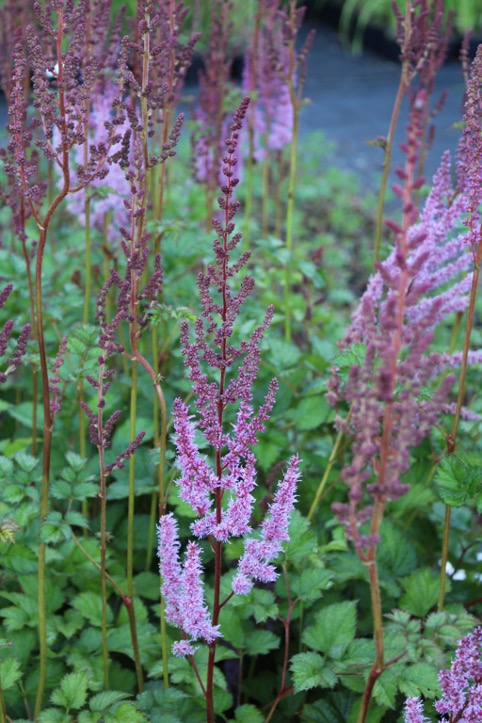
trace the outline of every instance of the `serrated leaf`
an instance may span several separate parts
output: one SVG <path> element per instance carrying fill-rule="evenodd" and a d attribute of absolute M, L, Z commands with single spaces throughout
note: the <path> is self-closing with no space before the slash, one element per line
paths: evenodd
<path fill-rule="evenodd" d="M 50 493 L 54 498 L 59 499 L 69 499 L 71 492 L 71 488 L 67 481 L 61 480 L 54 480 L 50 486 Z"/>
<path fill-rule="evenodd" d="M 0 678 L 2 690 L 5 691 L 12 687 L 22 676 L 22 672 L 20 662 L 14 657 L 9 657 L 0 661 Z"/>
<path fill-rule="evenodd" d="M 440 692 L 437 668 L 427 663 L 422 661 L 405 667 L 403 674 L 399 682 L 399 688 L 405 697 L 418 697 L 422 696 L 434 699 Z"/>
<path fill-rule="evenodd" d="M 249 704 L 245 704 L 236 708 L 235 713 L 235 720 L 239 723 L 263 723 L 264 719 L 264 715 L 253 705 Z"/>
<path fill-rule="evenodd" d="M 343 653 L 354 638 L 356 629 L 356 601 L 345 601 L 325 607 L 318 613 L 315 624 L 307 627 L 303 634 L 303 642 L 310 647 L 338 659 Z"/>
<path fill-rule="evenodd" d="M 266 654 L 271 650 L 278 648 L 281 641 L 279 637 L 269 630 L 254 630 L 246 637 L 245 648 L 248 654 L 253 656 Z"/>
<path fill-rule="evenodd" d="M 85 705 L 87 697 L 87 690 L 88 684 L 87 677 L 84 673 L 74 672 L 64 676 L 61 681 L 59 688 L 53 691 L 51 697 L 51 701 L 55 704 L 63 707 L 68 711 L 71 709 L 79 709 Z"/>
<path fill-rule="evenodd" d="M 278 612 L 278 606 L 276 603 L 274 594 L 271 591 L 255 587 L 250 594 L 244 609 L 248 615 L 253 615 L 257 623 L 262 623 L 269 619 L 277 618 Z"/>
<path fill-rule="evenodd" d="M 74 471 L 79 472 L 85 468 L 88 460 L 84 458 L 77 454 L 72 451 L 68 451 L 65 455 L 66 460 L 69 465 Z"/>
<path fill-rule="evenodd" d="M 406 609 L 417 617 L 422 618 L 426 616 L 429 611 L 437 602 L 439 594 L 439 578 L 434 576 L 429 568 L 425 568 L 412 573 L 409 577 L 404 578 L 400 581 L 405 591 L 402 595 L 399 602 L 400 606 Z"/>
<path fill-rule="evenodd" d="M 90 482 L 83 482 L 81 483 L 77 483 L 72 490 L 72 494 L 75 499 L 79 501 L 82 501 L 87 498 L 96 497 L 99 491 L 99 487 L 97 484 Z"/>
<path fill-rule="evenodd" d="M 478 501 L 482 495 L 482 476 L 479 464 L 473 465 L 470 457 L 457 454 L 453 454 L 442 459 L 438 466 L 434 477 L 434 481 L 442 501 L 449 506 L 459 507 L 471 501 Z"/>
<path fill-rule="evenodd" d="M 333 577 L 333 573 L 326 569 L 322 568 L 306 568 L 298 574 L 290 575 L 290 587 L 292 595 L 299 598 L 302 602 L 308 602 L 313 601 L 321 597 L 321 591 L 329 589 L 332 585 Z"/>
<path fill-rule="evenodd" d="M 305 561 L 306 557 L 317 552 L 317 539 L 316 534 L 309 521 L 300 514 L 298 510 L 294 510 L 291 517 L 289 527 L 289 534 L 290 538 L 285 549 L 285 555 L 286 559 L 294 563 Z"/>
<path fill-rule="evenodd" d="M 221 632 L 224 638 L 238 650 L 244 649 L 246 638 L 243 627 L 243 622 L 241 619 L 240 614 L 237 608 L 226 606 L 220 619 L 221 628 Z"/>
<path fill-rule="evenodd" d="M 297 429 L 304 430 L 309 430 L 316 429 L 327 417 L 330 412 L 330 408 L 324 397 L 313 397 L 304 398 L 293 411 L 291 411 L 289 417 L 295 422 Z"/>
<path fill-rule="evenodd" d="M 129 694 L 117 691 L 104 691 L 92 697 L 89 703 L 90 709 L 95 712 L 102 712 L 104 711 L 113 704 L 124 700 L 129 697 Z"/>
<path fill-rule="evenodd" d="M 109 713 L 104 716 L 105 723 L 141 723 L 147 720 L 143 714 L 131 703 L 123 703 L 117 707 L 113 713 Z"/>
<path fill-rule="evenodd" d="M 11 478 L 13 471 L 13 462 L 8 458 L 4 456 L 0 456 L 0 474 L 5 478 Z"/>
<path fill-rule="evenodd" d="M 38 464 L 39 460 L 31 455 L 25 452 L 17 452 L 14 456 L 15 461 L 22 470 L 29 474 L 33 471 Z"/>
<path fill-rule="evenodd" d="M 291 660 L 290 667 L 293 675 L 294 687 L 297 692 L 311 689 L 315 687 L 330 688 L 334 686 L 338 680 L 336 675 L 328 665 L 326 659 L 317 653 L 310 652 L 295 655 Z"/>
<path fill-rule="evenodd" d="M 65 710 L 61 710 L 57 708 L 49 708 L 40 713 L 38 717 L 39 723 L 70 723 L 72 720 L 71 716 L 66 716 Z"/>
<path fill-rule="evenodd" d="M 381 533 L 381 541 L 377 551 L 377 564 L 379 565 L 381 577 L 389 575 L 398 578 L 407 575 L 416 569 L 417 565 L 417 558 L 415 548 L 408 538 L 398 528 L 387 522 L 383 523 Z"/>
<path fill-rule="evenodd" d="M 93 625 L 100 627 L 102 619 L 102 605 L 100 596 L 92 591 L 85 591 L 76 595 L 71 602 L 72 607 L 76 609 L 79 613 Z M 107 608 L 107 616 L 108 622 L 112 622 L 112 612 L 109 606 Z"/>
<path fill-rule="evenodd" d="M 89 524 L 88 520 L 79 512 L 75 511 L 69 511 L 65 516 L 65 522 L 70 525 L 83 527 L 84 528 L 88 528 Z"/>
<path fill-rule="evenodd" d="M 375 700 L 378 704 L 387 708 L 393 709 L 398 689 L 398 683 L 402 666 L 394 665 L 385 669 L 377 680 L 373 689 L 373 695 Z"/>

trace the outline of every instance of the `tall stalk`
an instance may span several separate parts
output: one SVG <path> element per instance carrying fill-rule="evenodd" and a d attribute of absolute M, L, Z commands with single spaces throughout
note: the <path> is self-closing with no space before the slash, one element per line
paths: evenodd
<path fill-rule="evenodd" d="M 482 244 L 480 240 L 473 253 L 474 259 L 474 266 L 465 331 L 458 390 L 455 412 L 451 430 L 446 440 L 447 455 L 454 454 L 456 447 L 456 439 L 462 410 L 465 391 L 465 383 L 472 330 L 474 323 L 475 309 L 480 273 L 480 265 L 482 261 Z M 446 570 L 448 559 L 451 513 L 451 506 L 446 504 L 445 509 L 442 552 L 438 606 L 438 610 L 442 611 L 444 607 L 446 584 Z"/>

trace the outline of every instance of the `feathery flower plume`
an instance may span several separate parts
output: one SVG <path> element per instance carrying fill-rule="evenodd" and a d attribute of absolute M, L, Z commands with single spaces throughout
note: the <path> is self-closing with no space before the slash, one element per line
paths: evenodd
<path fill-rule="evenodd" d="M 442 691 L 442 699 L 434 703 L 435 710 L 445 717 L 441 720 L 450 723 L 479 723 L 482 719 L 482 628 L 480 626 L 459 641 L 455 657 L 450 669 L 439 672 L 439 680 Z M 423 704 L 417 698 L 408 698 L 405 705 L 405 723 L 425 723 L 428 719 L 423 716 Z"/>
<path fill-rule="evenodd" d="M 275 379 L 270 383 L 263 403 L 256 409 L 253 403 L 253 386 L 257 378 L 260 359 L 260 343 L 273 315 L 271 306 L 267 311 L 264 320 L 249 337 L 236 344 L 236 324 L 242 305 L 253 288 L 253 279 L 248 275 L 241 280 L 237 293 L 233 291 L 231 280 L 245 267 L 250 255 L 248 251 L 232 262 L 231 258 L 241 239 L 241 234 L 235 232 L 234 218 L 239 206 L 232 196 L 238 180 L 234 175 L 240 130 L 250 101 L 245 97 L 234 116 L 223 159 L 224 181 L 218 201 L 222 218 L 214 218 L 212 223 L 217 235 L 214 245 L 215 264 L 210 264 L 198 277 L 198 286 L 203 312 L 195 324 L 193 341 L 187 323 L 181 325 L 181 338 L 185 360 L 196 399 L 197 425 L 185 402 L 179 399 L 174 402 L 177 460 L 181 475 L 177 482 L 180 496 L 191 505 L 198 517 L 191 525 L 191 530 L 197 538 L 208 538 L 215 555 L 215 601 L 211 618 L 205 604 L 202 590 L 200 548 L 195 542 L 189 541 L 184 565 L 180 564 L 177 526 L 171 513 L 161 517 L 159 528 L 159 555 L 167 619 L 182 629 L 184 639 L 172 648 L 177 655 L 193 655 L 193 640 L 204 640 L 210 647 L 208 678 L 213 675 L 214 653 L 221 608 L 233 594 L 247 594 L 256 580 L 271 582 L 278 576 L 272 562 L 282 549 L 282 543 L 288 539 L 288 522 L 295 501 L 299 462 L 297 457 L 292 458 L 256 537 L 248 537 L 232 586 L 233 591 L 223 603 L 220 598 L 222 544 L 234 537 L 242 537 L 251 531 L 251 519 L 255 499 L 252 493 L 256 485 L 254 446 L 268 419 L 274 402 L 277 385 Z M 196 428 L 201 431 L 213 451 L 213 461 L 201 455 L 195 440 Z M 238 409 L 229 433 L 226 428 L 226 413 L 233 404 Z M 237 373 L 228 377 L 235 364 Z M 208 712 L 210 704 L 207 693 Z"/>
<path fill-rule="evenodd" d="M 344 384 L 336 370 L 331 380 L 329 398 L 333 404 L 343 399 L 352 409 L 346 431 L 354 436 L 352 461 L 343 470 L 343 479 L 349 487 L 349 503 L 335 503 L 334 510 L 360 553 L 377 543 L 377 534 L 360 535 L 359 526 L 372 518 L 372 509 L 364 492 L 374 501 L 396 499 L 408 489 L 400 480 L 409 467 L 411 449 L 421 442 L 448 407 L 448 395 L 454 380 L 453 375 L 448 374 L 431 396 L 422 392 L 441 371 L 456 367 L 460 362 L 460 356 L 429 353 L 429 346 L 435 329 L 449 314 L 467 309 L 472 278 L 472 256 L 466 233 L 460 230 L 467 204 L 467 194 L 455 193 L 450 176 L 450 159 L 446 153 L 434 180 L 431 192 L 417 222 L 417 213 L 411 199 L 421 180 L 414 175 L 423 121 L 424 99 L 416 97 L 413 104 L 407 143 L 403 146 L 407 158 L 406 167 L 397 172 L 404 186 L 395 184 L 394 189 L 403 204 L 403 225 L 389 222 L 395 238 L 395 248 L 372 276 L 342 344 L 345 350 L 354 344 L 364 344 L 364 360 L 352 366 Z"/>

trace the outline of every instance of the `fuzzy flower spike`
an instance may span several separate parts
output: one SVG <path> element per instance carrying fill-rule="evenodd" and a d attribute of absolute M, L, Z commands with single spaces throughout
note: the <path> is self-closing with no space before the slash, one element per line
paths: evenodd
<path fill-rule="evenodd" d="M 248 594 L 255 581 L 272 582 L 278 577 L 272 562 L 282 549 L 282 542 L 288 539 L 288 522 L 295 501 L 299 461 L 294 455 L 256 536 L 247 536 L 251 531 L 251 518 L 255 501 L 253 491 L 256 485 L 254 446 L 270 415 L 277 387 L 276 379 L 271 381 L 264 400 L 257 409 L 253 402 L 253 386 L 257 377 L 260 358 L 260 343 L 273 315 L 273 308 L 268 308 L 264 320 L 247 339 L 242 339 L 236 346 L 236 323 L 241 307 L 253 288 L 254 280 L 246 274 L 234 291 L 232 280 L 248 262 L 249 252 L 239 255 L 234 262 L 231 258 L 241 239 L 232 222 L 240 204 L 233 199 L 233 190 L 239 181 L 234 176 L 239 133 L 250 101 L 245 97 L 234 116 L 223 159 L 224 181 L 218 203 L 222 214 L 212 222 L 217 235 L 214 245 L 215 263 L 208 265 L 206 272 L 198 275 L 198 287 L 203 311 L 195 324 L 193 341 L 186 322 L 180 327 L 183 352 L 196 399 L 197 423 L 184 402 L 178 398 L 174 404 L 174 421 L 176 433 L 177 461 L 181 474 L 177 482 L 180 497 L 190 505 L 198 516 L 190 527 L 196 538 L 207 538 L 214 552 L 214 604 L 211 616 L 204 601 L 200 545 L 189 541 L 184 562 L 180 560 L 177 524 L 172 514 L 163 515 L 159 527 L 159 557 L 167 619 L 182 630 L 184 639 L 174 645 L 174 654 L 193 655 L 193 640 L 205 640 L 213 650 L 219 631 L 219 612 L 233 594 Z M 222 545 L 232 538 L 246 536 L 243 553 L 232 583 L 232 592 L 224 602 L 220 597 Z M 212 450 L 211 460 L 201 455 L 195 439 L 199 429 Z M 229 432 L 226 416 L 233 407 L 237 410 L 231 415 Z"/>
<path fill-rule="evenodd" d="M 435 710 L 444 716 L 441 720 L 450 723 L 479 723 L 482 719 L 482 627 L 478 627 L 459 642 L 454 661 L 450 669 L 439 672 L 439 680 L 443 698 L 434 704 Z M 428 723 L 428 719 L 423 715 L 423 703 L 416 698 L 408 698 L 405 705 L 405 723 Z"/>

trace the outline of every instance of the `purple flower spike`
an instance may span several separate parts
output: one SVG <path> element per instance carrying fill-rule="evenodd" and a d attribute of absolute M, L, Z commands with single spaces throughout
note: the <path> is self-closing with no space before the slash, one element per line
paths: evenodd
<path fill-rule="evenodd" d="M 439 672 L 439 680 L 443 695 L 443 699 L 435 703 L 435 708 L 438 713 L 449 715 L 451 720 L 455 720 L 461 723 L 479 723 L 482 719 L 482 627 L 478 627 L 459 642 L 455 658 L 450 670 Z"/>
<path fill-rule="evenodd" d="M 200 638 L 211 644 L 219 634 L 219 626 L 213 626 L 210 621 L 208 609 L 205 603 L 201 576 L 202 568 L 200 557 L 202 552 L 196 542 L 189 541 L 183 571 L 183 586 L 181 604 L 183 618 L 182 629 L 194 639 Z"/>
<path fill-rule="evenodd" d="M 405 717 L 404 719 L 405 723 L 428 723 L 428 719 L 424 716 L 423 707 L 423 703 L 417 698 L 413 697 L 407 699 L 405 705 Z"/>
<path fill-rule="evenodd" d="M 482 719 L 482 627 L 479 627 L 459 641 L 454 662 L 449 670 L 439 671 L 439 680 L 443 695 L 442 699 L 434 704 L 435 710 L 444 716 L 441 721 L 448 723 L 479 723 Z M 405 723 L 428 723 L 428 719 L 423 716 L 423 703 L 416 698 L 408 698 L 405 704 Z"/>
<path fill-rule="evenodd" d="M 243 595 L 249 593 L 253 585 L 253 581 L 274 582 L 278 576 L 273 565 L 269 564 L 279 553 L 282 549 L 282 543 L 289 539 L 288 530 L 289 520 L 296 498 L 296 489 L 299 478 L 299 460 L 298 456 L 292 456 L 287 471 L 279 486 L 267 515 L 261 526 L 261 539 L 248 539 L 245 544 L 245 551 L 238 564 L 238 571 L 232 583 L 232 589 L 237 594 Z"/>
<path fill-rule="evenodd" d="M 163 596 L 165 601 L 165 614 L 168 621 L 176 625 L 180 625 L 182 621 L 181 609 L 182 575 L 182 570 L 179 558 L 179 553 L 180 545 L 178 535 L 178 525 L 172 513 L 162 516 L 158 527 L 159 541 L 159 546 L 160 572 L 163 580 L 161 590 Z"/>
<path fill-rule="evenodd" d="M 247 594 L 255 581 L 272 582 L 278 577 L 272 562 L 288 538 L 288 521 L 295 501 L 299 462 L 297 457 L 292 458 L 260 529 L 258 538 L 248 538 L 230 593 L 222 600 L 223 545 L 233 537 L 242 537 L 250 532 L 256 482 L 256 459 L 252 450 L 269 417 L 274 404 L 277 382 L 272 379 L 261 405 L 254 405 L 254 388 L 260 364 L 260 344 L 273 317 L 274 309 L 269 307 L 261 324 L 255 328 L 248 339 L 238 333 L 237 325 L 242 306 L 253 289 L 254 281 L 247 273 L 234 291 L 230 281 L 248 264 L 249 252 L 240 253 L 234 261 L 231 256 L 241 240 L 241 234 L 235 232 L 234 220 L 240 204 L 232 196 L 238 180 L 235 176 L 240 133 L 250 100 L 245 97 L 234 116 L 222 159 L 224 181 L 218 201 L 219 213 L 212 223 L 217 236 L 214 242 L 214 260 L 198 277 L 198 289 L 202 309 L 191 336 L 187 321 L 180 326 L 182 350 L 195 397 L 196 415 L 190 415 L 187 405 L 179 398 L 174 403 L 174 423 L 176 435 L 177 461 L 181 474 L 177 482 L 180 497 L 190 504 L 197 516 L 190 529 L 197 538 L 207 538 L 214 555 L 214 602 L 212 612 L 206 606 L 202 581 L 201 547 L 192 540 L 188 542 L 185 560 L 181 566 L 176 522 L 171 514 L 162 516 L 159 527 L 159 553 L 167 620 L 182 629 L 183 640 L 174 643 L 173 654 L 180 656 L 191 656 L 195 653 L 194 640 L 204 640 L 210 647 L 206 691 L 212 690 L 212 679 L 221 610 L 234 594 Z M 201 454 L 195 438 L 198 429 L 211 449 L 208 458 Z"/>

